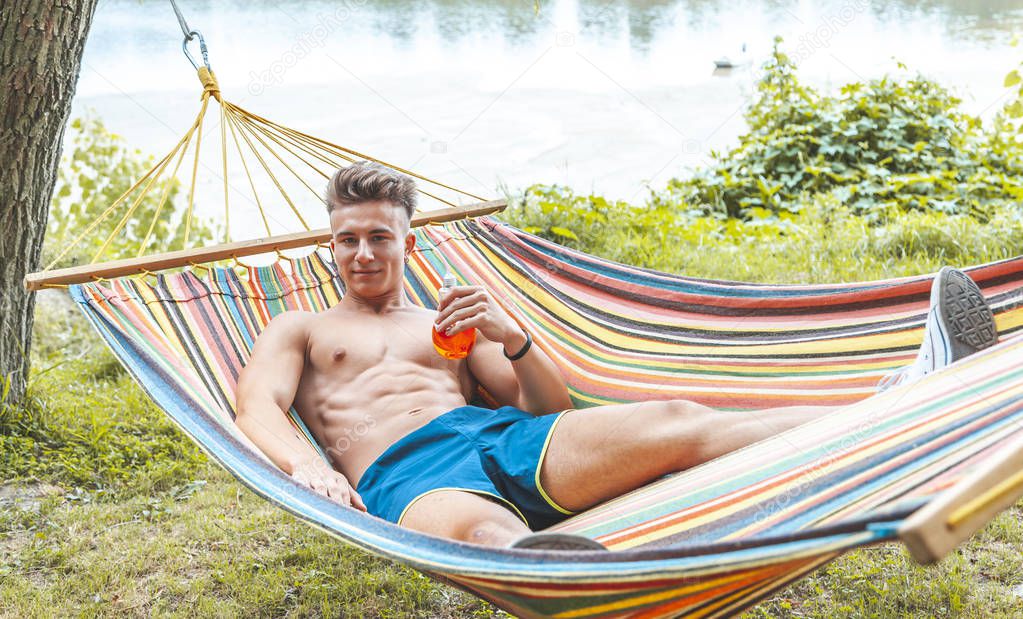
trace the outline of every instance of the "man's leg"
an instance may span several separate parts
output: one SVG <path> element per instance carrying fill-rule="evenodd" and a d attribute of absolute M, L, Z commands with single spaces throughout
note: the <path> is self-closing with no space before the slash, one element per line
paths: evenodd
<path fill-rule="evenodd" d="M 822 416 L 835 409 L 828 407 L 799 407 L 740 413 L 722 413 L 685 400 L 616 405 L 566 413 L 556 427 L 541 468 L 540 481 L 549 496 L 566 510 L 577 511 L 632 490 L 665 474 L 694 466 Z M 883 384 L 882 388 L 908 383 L 997 342 L 997 331 L 992 314 L 979 287 L 963 272 L 945 266 L 934 279 L 923 343 L 916 362 Z"/>
<path fill-rule="evenodd" d="M 530 529 L 508 508 L 496 502 L 470 492 L 455 490 L 443 490 L 431 493 L 416 500 L 407 510 L 401 520 L 402 526 L 435 536 L 489 546 L 506 547 L 516 540 L 531 533 Z"/>
<path fill-rule="evenodd" d="M 832 407 L 796 407 L 744 412 L 720 412 L 690 401 L 674 400 L 613 405 L 566 412 L 555 428 L 541 466 L 540 482 L 553 501 L 569 511 L 578 511 L 627 492 L 667 474 L 692 467 L 820 417 L 836 409 Z"/>

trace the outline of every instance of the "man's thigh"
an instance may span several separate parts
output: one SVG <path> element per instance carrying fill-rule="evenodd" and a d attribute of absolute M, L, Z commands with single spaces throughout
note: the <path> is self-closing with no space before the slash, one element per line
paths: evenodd
<path fill-rule="evenodd" d="M 457 490 L 438 490 L 417 498 L 406 510 L 400 522 L 401 526 L 436 536 L 493 546 L 506 546 L 531 531 L 508 507 L 472 492 Z"/>
<path fill-rule="evenodd" d="M 690 415 L 684 402 L 662 402 L 652 401 L 581 409 L 567 412 L 555 428 L 541 466 L 540 481 L 545 491 L 557 503 L 570 511 L 580 511 L 605 500 L 621 495 L 653 480 L 671 470 L 679 470 L 699 463 L 700 445 L 708 431 L 705 408 L 694 405 Z"/>

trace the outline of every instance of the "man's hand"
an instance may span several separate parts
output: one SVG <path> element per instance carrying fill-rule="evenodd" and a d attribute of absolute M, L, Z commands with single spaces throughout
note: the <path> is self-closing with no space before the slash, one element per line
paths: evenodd
<path fill-rule="evenodd" d="M 452 288 L 440 301 L 435 325 L 442 331 L 458 332 L 471 327 L 478 329 L 483 336 L 467 359 L 468 370 L 493 400 L 502 405 L 510 405 L 538 415 L 564 410 L 573 406 L 566 384 L 559 370 L 539 345 L 530 348 L 530 353 L 511 363 L 506 357 L 517 354 L 527 343 L 526 333 L 508 313 L 499 305 L 490 292 L 479 286 L 462 286 Z M 498 349 L 503 346 L 504 356 Z"/>
<path fill-rule="evenodd" d="M 298 483 L 324 496 L 332 499 L 344 506 L 350 506 L 362 511 L 368 511 L 361 498 L 361 497 L 351 485 L 345 476 L 330 467 L 323 461 L 306 461 L 293 467 L 292 478 Z"/>
<path fill-rule="evenodd" d="M 493 298 L 490 292 L 480 286 L 458 286 L 450 289 L 440 301 L 435 326 L 438 332 L 450 335 L 475 327 L 488 340 L 504 345 L 505 349 L 513 353 L 525 344 L 525 335 L 522 329 Z"/>

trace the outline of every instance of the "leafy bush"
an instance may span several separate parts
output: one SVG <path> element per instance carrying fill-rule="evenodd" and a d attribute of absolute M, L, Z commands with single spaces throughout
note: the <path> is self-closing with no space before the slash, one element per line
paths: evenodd
<path fill-rule="evenodd" d="M 1016 120 L 1023 119 L 1023 72 L 1023 62 L 1022 62 L 1006 76 L 1003 84 L 1007 88 L 1015 88 L 1016 91 L 1012 99 L 1004 105 L 1003 116 L 1007 119 Z"/>
<path fill-rule="evenodd" d="M 756 208 L 796 212 L 815 195 L 832 193 L 854 213 L 874 218 L 912 210 L 938 211 L 953 214 L 970 213 L 983 219 L 1004 202 L 1023 199 L 1023 159 L 1014 135 L 1006 131 L 1009 112 L 1023 111 L 1023 103 L 1013 102 L 1000 114 L 991 131 L 985 131 L 979 119 L 958 111 L 960 101 L 939 84 L 919 76 L 904 80 L 889 77 L 845 85 L 837 96 L 822 95 L 799 81 L 794 63 L 781 51 L 779 39 L 758 83 L 752 105 L 744 113 L 749 128 L 737 147 L 726 153 L 711 152 L 712 165 L 687 179 L 674 179 L 653 199 L 656 205 L 672 205 L 735 217 L 746 217 Z"/>
<path fill-rule="evenodd" d="M 578 196 L 566 187 L 538 185 L 528 188 L 521 200 L 513 201 L 501 217 L 526 231 L 577 249 L 603 256 L 620 262 L 644 266 L 659 263 L 665 248 L 675 246 L 691 237 L 692 229 L 684 225 L 684 217 L 667 206 L 640 207 L 621 201 L 611 201 L 599 196 Z"/>
<path fill-rule="evenodd" d="M 39 298 L 34 337 L 32 373 L 27 398 L 15 405 L 0 406 L 0 467 L 6 479 L 33 478 L 50 481 L 68 489 L 79 488 L 89 496 L 99 493 L 112 498 L 163 491 L 183 482 L 203 466 L 206 458 L 142 392 L 63 293 L 48 290 Z"/>
<path fill-rule="evenodd" d="M 620 262 L 697 276 L 752 281 L 819 282 L 879 278 L 937 270 L 942 265 L 986 262 L 1023 254 L 1023 151 L 1016 113 L 1023 117 L 1023 85 L 987 131 L 978 119 L 958 112 L 959 101 L 938 84 L 917 76 L 904 81 L 888 78 L 846 85 L 837 96 L 824 96 L 799 82 L 795 66 L 776 45 L 745 116 L 750 129 L 727 154 L 713 153 L 713 164 L 688 178 L 674 179 L 642 205 L 578 195 L 565 187 L 536 185 L 527 189 L 502 216 L 509 222 L 553 241 Z M 1006 79 L 1007 87 L 1023 83 L 1015 70 Z"/>
<path fill-rule="evenodd" d="M 175 201 L 180 191 L 180 181 L 170 176 L 173 161 L 164 172 L 164 179 L 154 183 L 145 196 L 135 204 L 148 179 L 94 227 L 89 229 L 119 197 L 146 175 L 156 162 L 152 156 L 144 157 L 138 149 L 129 149 L 121 137 L 108 131 L 98 117 L 75 118 L 70 125 L 69 147 L 62 160 L 51 206 L 44 247 L 43 263 L 48 265 L 82 234 L 88 232 L 60 259 L 57 268 L 90 262 L 109 237 L 111 242 L 102 255 L 102 260 L 134 257 L 146 242 L 146 254 L 183 248 L 185 208 L 177 208 Z M 200 245 L 214 238 L 209 224 L 193 215 L 189 237 L 189 244 Z M 125 219 L 132 206 L 135 210 Z"/>

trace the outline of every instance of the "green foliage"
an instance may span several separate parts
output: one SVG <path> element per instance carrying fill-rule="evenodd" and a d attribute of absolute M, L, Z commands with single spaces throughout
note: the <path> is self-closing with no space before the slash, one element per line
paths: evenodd
<path fill-rule="evenodd" d="M 228 473 L 211 464 L 203 473 L 209 482 L 181 484 L 179 491 L 129 497 L 114 501 L 86 501 L 59 496 L 40 502 L 38 510 L 11 508 L 0 509 L 0 617 L 305 617 L 466 619 L 472 617 L 508 617 L 484 601 L 437 583 L 411 569 L 371 555 L 347 545 L 279 509 L 239 485 Z"/>
<path fill-rule="evenodd" d="M 72 120 L 67 150 L 59 169 L 47 227 L 43 261 L 47 265 L 81 234 L 89 230 L 83 239 L 72 246 L 56 266 L 61 267 L 90 262 L 109 237 L 111 242 L 101 256 L 103 260 L 134 257 L 148 236 L 145 254 L 183 248 L 184 244 L 184 222 L 186 205 L 179 209 L 175 201 L 180 191 L 180 182 L 171 176 L 173 161 L 166 169 L 161 180 L 154 183 L 129 217 L 125 217 L 149 181 L 145 181 L 94 228 L 88 228 L 154 166 L 154 159 L 128 148 L 121 137 L 108 131 L 100 119 L 87 117 Z M 189 245 L 200 245 L 214 238 L 209 224 L 193 215 L 189 237 Z"/>
<path fill-rule="evenodd" d="M 66 297 L 50 292 L 38 296 L 29 397 L 18 406 L 0 404 L 0 468 L 8 479 L 37 478 L 80 489 L 76 496 L 110 495 L 115 497 L 173 487 L 205 461 L 200 451 L 144 396 Z M 150 252 L 181 248 L 183 241 L 182 213 L 176 206 L 180 183 L 174 178 L 155 184 L 129 217 L 124 217 L 141 192 L 132 193 L 113 213 L 89 229 L 116 200 L 151 169 L 154 160 L 128 148 L 120 137 L 109 132 L 98 118 L 84 118 L 71 123 L 68 149 L 59 171 L 44 247 L 44 262 L 49 263 L 81 232 L 88 231 L 81 243 L 72 247 L 57 265 L 64 266 L 88 262 L 112 234 L 112 240 L 102 258 L 111 259 L 134 256 L 148 234 L 152 237 L 145 249 Z M 201 243 L 213 239 L 208 225 L 193 217 L 190 242 Z"/>
<path fill-rule="evenodd" d="M 1023 208 L 1011 205 L 995 211 L 984 222 L 972 216 L 934 211 L 914 211 L 875 220 L 854 215 L 853 210 L 828 193 L 818 196 L 796 213 L 781 211 L 774 213 L 762 207 L 749 208 L 745 220 L 676 210 L 658 200 L 645 207 L 607 201 L 599 196 L 579 196 L 562 187 L 533 186 L 501 215 L 503 219 L 528 231 L 561 244 L 621 262 L 654 269 L 716 279 L 763 282 L 812 283 L 874 279 L 936 271 L 944 264 L 967 265 L 997 260 L 1023 254 Z"/>
<path fill-rule="evenodd" d="M 837 96 L 823 95 L 799 82 L 795 66 L 781 49 L 779 39 L 758 83 L 753 103 L 744 115 L 750 129 L 728 153 L 711 153 L 712 165 L 687 179 L 674 179 L 654 199 L 654 204 L 673 205 L 731 217 L 748 217 L 754 209 L 797 212 L 817 195 L 831 193 L 855 213 L 875 218 L 912 210 L 937 211 L 952 214 L 971 213 L 982 218 L 1007 201 L 1023 199 L 1023 159 L 1014 140 L 1006 140 L 1004 122 L 985 132 L 979 119 L 958 111 L 959 101 L 940 85 L 922 77 L 903 79 L 888 77 L 845 85 Z"/>
<path fill-rule="evenodd" d="M 1005 118 L 1020 121 L 1023 117 L 1023 60 L 1014 69 L 1007 74 L 1004 80 L 1004 87 L 1013 89 L 1012 95 L 1003 108 L 1001 115 Z M 1018 39 L 1013 41 L 1013 45 L 1018 45 Z"/>
<path fill-rule="evenodd" d="M 565 187 L 537 185 L 528 189 L 521 200 L 513 201 L 502 217 L 521 228 L 567 246 L 604 256 L 616 261 L 643 266 L 658 262 L 663 253 L 663 248 L 676 245 L 688 231 L 682 224 L 684 219 L 668 207 L 637 207 L 621 201 L 611 201 L 599 196 L 578 196 Z"/>
<path fill-rule="evenodd" d="M 4 404 L 0 410 L 0 467 L 6 479 L 39 478 L 68 488 L 78 487 L 88 496 L 98 493 L 114 497 L 164 490 L 182 482 L 206 461 L 204 456 L 150 400 L 125 372 L 64 295 L 51 290 L 39 297 L 35 325 L 32 368 L 27 398 L 17 405 Z"/>

